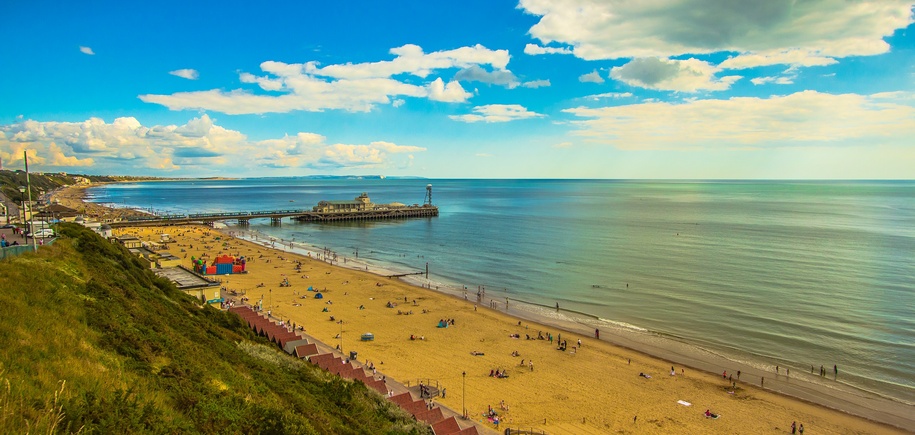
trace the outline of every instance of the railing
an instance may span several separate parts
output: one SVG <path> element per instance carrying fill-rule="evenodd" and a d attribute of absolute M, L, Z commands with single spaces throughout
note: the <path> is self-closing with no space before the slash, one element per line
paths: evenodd
<path fill-rule="evenodd" d="M 30 252 L 34 251 L 34 248 L 31 243 L 19 245 L 0 248 L 0 260 L 17 256 Z M 49 245 L 53 243 L 56 239 L 52 238 L 44 241 L 43 245 Z"/>

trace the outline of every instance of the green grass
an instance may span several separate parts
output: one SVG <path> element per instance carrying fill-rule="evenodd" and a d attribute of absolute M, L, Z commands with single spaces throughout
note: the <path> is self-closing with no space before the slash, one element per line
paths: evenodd
<path fill-rule="evenodd" d="M 123 249 L 76 225 L 61 225 L 62 239 L 38 252 L 0 261 L 0 433 L 386 433 L 430 433 L 429 429 L 361 384 L 341 379 L 288 356 L 256 336 L 235 316 L 206 306 L 177 290 L 170 282 L 156 277 Z"/>

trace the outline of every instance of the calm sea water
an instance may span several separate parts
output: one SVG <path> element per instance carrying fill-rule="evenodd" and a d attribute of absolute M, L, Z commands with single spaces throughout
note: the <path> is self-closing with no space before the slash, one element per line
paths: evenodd
<path fill-rule="evenodd" d="M 776 364 L 805 373 L 812 366 L 839 364 L 842 382 L 908 402 L 915 400 L 915 182 L 665 182 L 565 180 L 322 180 L 288 178 L 278 179 L 212 180 L 118 184 L 91 189 L 90 201 L 176 213 L 309 208 L 322 199 L 349 199 L 367 191 L 374 202 L 423 203 L 426 183 L 433 183 L 433 202 L 441 208 L 439 218 L 334 224 L 252 222 L 250 228 L 276 237 L 300 241 L 350 255 L 358 249 L 360 258 L 405 271 L 421 270 L 428 261 L 436 284 L 468 287 L 473 294 L 481 284 L 496 300 L 512 299 L 589 313 L 607 324 L 671 338 L 762 369 Z"/>

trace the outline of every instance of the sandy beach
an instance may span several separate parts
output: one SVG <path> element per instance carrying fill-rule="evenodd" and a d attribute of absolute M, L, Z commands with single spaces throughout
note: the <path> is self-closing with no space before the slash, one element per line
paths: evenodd
<path fill-rule="evenodd" d="M 118 221 L 126 218 L 130 216 L 140 216 L 145 214 L 136 210 L 124 208 L 111 208 L 98 204 L 84 201 L 85 192 L 87 188 L 100 186 L 103 183 L 96 183 L 91 185 L 70 186 L 59 189 L 51 194 L 51 199 L 66 207 L 76 210 L 81 214 L 94 220 L 105 222 Z"/>
<path fill-rule="evenodd" d="M 303 326 L 306 332 L 333 346 L 341 345 L 344 352 L 356 351 L 360 362 L 373 362 L 381 373 L 405 383 L 430 382 L 446 389 L 446 396 L 436 401 L 458 411 L 466 406 L 469 417 L 497 429 L 482 416 L 492 407 L 501 417 L 500 432 L 507 427 L 543 430 L 550 434 L 625 433 L 790 433 L 792 421 L 804 425 L 807 433 L 903 433 L 899 429 L 760 388 L 758 379 L 737 381 L 737 373 L 716 374 L 677 365 L 644 353 L 608 343 L 606 334 L 598 341 L 592 332 L 574 333 L 507 315 L 501 302 L 492 310 L 488 302 L 476 305 L 476 289 L 469 290 L 468 300 L 440 293 L 366 271 L 332 265 L 315 258 L 321 254 L 299 255 L 265 246 L 263 242 L 246 241 L 208 227 L 121 228 L 117 233 L 129 233 L 149 241 L 158 241 L 160 233 L 168 233 L 174 241 L 168 251 L 190 262 L 190 256 L 243 255 L 248 259 L 247 274 L 219 276 L 226 288 L 269 310 L 273 316 Z M 365 332 L 374 333 L 375 341 L 363 342 L 358 339 Z M 500 379 L 489 375 L 496 370 L 508 374 Z M 310 287 L 321 292 L 323 299 L 317 299 Z M 558 350 L 559 342 L 567 342 L 566 350 Z M 706 418 L 706 409 L 720 418 Z M 770 382 L 779 381 L 773 372 Z M 291 286 L 279 286 L 286 279 Z"/>

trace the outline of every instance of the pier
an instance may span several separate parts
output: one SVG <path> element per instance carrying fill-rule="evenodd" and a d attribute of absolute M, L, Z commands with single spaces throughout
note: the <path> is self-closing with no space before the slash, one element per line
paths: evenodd
<path fill-rule="evenodd" d="M 126 220 L 108 223 L 112 227 L 159 226 L 164 225 L 209 224 L 220 221 L 236 221 L 240 225 L 248 225 L 251 219 L 271 219 L 271 224 L 279 224 L 285 217 L 300 222 L 325 222 L 420 218 L 437 217 L 439 213 L 438 207 L 431 204 L 431 185 L 427 185 L 426 199 L 423 204 L 404 205 L 400 203 L 382 204 L 373 204 L 365 192 L 353 200 L 341 201 L 322 201 L 311 209 L 268 210 L 213 213 L 175 214 L 128 217 Z"/>

